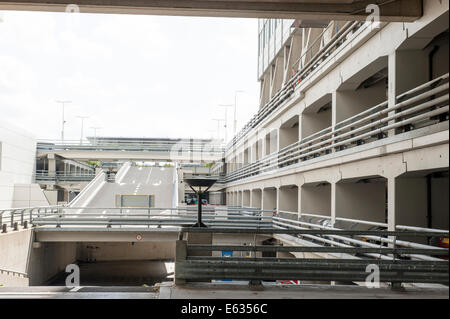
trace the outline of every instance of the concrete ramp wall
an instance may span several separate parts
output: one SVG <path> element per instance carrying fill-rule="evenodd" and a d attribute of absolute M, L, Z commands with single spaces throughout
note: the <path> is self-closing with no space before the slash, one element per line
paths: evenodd
<path fill-rule="evenodd" d="M 69 204 L 68 206 L 71 207 L 83 207 L 87 205 L 92 198 L 93 194 L 96 194 L 105 183 L 106 174 L 104 172 L 100 172 Z"/>
<path fill-rule="evenodd" d="M 47 243 L 32 243 L 34 234 L 32 229 L 25 229 L 4 234 L 0 234 L 0 284 L 7 286 L 26 286 L 41 285 L 62 271 L 64 271 L 67 265 L 75 262 L 78 258 L 78 243 L 73 243 L 63 242 L 59 243 L 55 242 Z"/>

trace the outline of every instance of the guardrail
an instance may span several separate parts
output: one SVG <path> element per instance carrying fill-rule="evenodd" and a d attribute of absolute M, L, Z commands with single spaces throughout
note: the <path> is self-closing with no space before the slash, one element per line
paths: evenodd
<path fill-rule="evenodd" d="M 225 181 L 230 182 L 267 172 L 332 153 L 336 153 L 347 149 L 386 138 L 390 133 L 399 134 L 419 128 L 436 124 L 448 120 L 449 108 L 449 73 L 417 87 L 397 97 L 397 102 L 394 106 L 388 107 L 388 102 L 386 101 L 341 122 L 318 132 L 282 149 L 278 152 L 269 155 L 260 160 L 242 167 L 226 175 Z"/>
<path fill-rule="evenodd" d="M 56 182 L 63 181 L 89 181 L 95 178 L 95 172 L 87 173 L 77 173 L 57 172 L 53 172 L 51 173 L 47 171 L 37 171 L 34 175 L 36 181 L 52 181 Z"/>
<path fill-rule="evenodd" d="M 181 150 L 185 152 L 197 152 L 207 154 L 207 153 L 216 154 L 216 153 L 223 154 L 224 148 L 222 144 L 218 143 L 196 142 L 182 141 L 178 142 L 168 141 L 169 142 L 147 143 L 132 142 L 122 143 L 118 142 L 116 143 L 99 141 L 94 143 L 88 142 L 63 141 L 45 140 L 39 140 L 37 144 L 37 150 L 63 150 L 70 151 L 68 150 L 91 151 L 125 151 L 158 152 L 169 152 Z"/>
<path fill-rule="evenodd" d="M 408 257 L 419 254 L 436 255 L 448 254 L 448 249 L 400 248 L 395 245 L 395 240 L 399 237 L 443 236 L 449 233 L 402 231 L 369 231 L 293 229 L 266 230 L 242 229 L 212 229 L 182 228 L 179 238 L 183 238 L 183 233 L 203 233 L 268 234 L 289 234 L 299 236 L 313 236 L 318 237 L 347 235 L 351 237 L 368 235 L 394 238 L 394 245 L 390 247 L 361 247 L 303 246 L 257 245 L 251 246 L 229 245 L 206 245 L 190 244 L 185 240 L 178 240 L 176 244 L 175 279 L 175 284 L 183 284 L 188 281 L 229 279 L 236 280 L 297 280 L 320 281 L 365 282 L 371 271 L 366 270 L 369 265 L 378 269 L 380 282 L 390 282 L 396 286 L 402 283 L 436 283 L 449 285 L 448 261 L 443 260 L 423 261 L 412 260 Z M 329 259 L 325 258 L 285 258 L 261 257 L 263 252 L 316 253 L 344 254 L 358 256 L 358 258 Z M 253 257 L 244 258 L 234 257 L 214 257 L 211 253 L 221 251 L 253 251 Z M 390 256 L 389 259 L 376 258 L 377 255 L 382 256 Z M 370 253 L 375 255 L 371 257 L 366 256 Z M 197 255 L 200 250 L 203 256 Z"/>
<path fill-rule="evenodd" d="M 193 225 L 197 220 L 197 208 L 193 206 L 174 208 L 158 208 L 148 207 L 144 208 L 128 207 L 104 208 L 98 207 L 92 208 L 63 206 L 41 207 L 17 209 L 0 210 L 0 225 L 2 225 L 2 232 L 7 232 L 10 226 L 13 230 L 18 230 L 20 226 L 24 228 L 31 226 L 41 226 L 61 228 L 68 227 L 81 227 L 90 226 L 114 228 L 131 227 L 155 227 L 168 226 L 179 227 Z M 219 226 L 240 227 L 270 228 L 272 224 L 269 216 L 263 216 L 264 213 L 273 213 L 273 211 L 248 208 L 234 208 L 211 206 L 206 206 L 203 211 L 204 223 L 208 226 L 215 227 Z"/>
<path fill-rule="evenodd" d="M 349 22 L 337 31 L 327 44 L 322 47 L 318 52 L 305 63 L 303 57 L 296 62 L 302 64 L 296 74 L 293 76 L 284 85 L 250 120 L 228 144 L 226 147 L 226 152 L 234 146 L 249 132 L 266 118 L 293 94 L 296 86 L 306 78 L 334 52 L 343 44 L 351 39 L 351 36 L 359 30 L 363 29 L 366 24 L 359 22 Z M 303 54 L 311 53 L 313 51 L 309 50 Z"/>
<path fill-rule="evenodd" d="M 398 225 L 396 231 L 339 229 L 328 225 L 306 222 L 293 218 L 296 212 L 280 211 L 290 218 L 280 218 L 280 212 L 240 207 L 221 207 L 205 205 L 203 221 L 209 228 L 191 228 L 197 220 L 197 207 L 157 208 L 129 208 L 125 207 L 111 208 L 95 208 L 55 206 L 0 210 L 0 224 L 6 233 L 8 223 L 13 230 L 18 230 L 19 222 L 25 229 L 30 225 L 37 227 L 47 227 L 62 231 L 69 229 L 127 228 L 133 230 L 140 228 L 169 228 L 180 232 L 180 238 L 187 232 L 243 234 L 279 236 L 288 235 L 288 242 L 300 240 L 301 246 L 278 246 L 188 245 L 183 240 L 177 241 L 177 252 L 186 250 L 177 257 L 178 280 L 223 279 L 274 280 L 317 280 L 320 272 L 320 279 L 339 281 L 347 280 L 358 281 L 363 280 L 362 265 L 374 264 L 380 267 L 382 281 L 401 282 L 448 283 L 448 261 L 441 258 L 448 258 L 448 249 L 409 241 L 414 237 L 426 238 L 449 237 L 449 232 L 444 230 Z M 262 257 L 258 255 L 263 252 L 282 252 L 320 254 L 326 254 L 340 259 L 339 261 L 302 259 L 298 260 Z M 254 258 L 247 259 L 190 256 L 188 253 L 198 251 L 253 251 Z M 373 222 L 342 218 L 342 221 L 374 226 Z M 328 220 L 328 216 L 301 213 L 300 217 L 319 218 L 319 220 Z M 239 269 L 250 269 L 249 273 L 239 271 Z M 405 236 L 408 240 L 401 240 Z"/>

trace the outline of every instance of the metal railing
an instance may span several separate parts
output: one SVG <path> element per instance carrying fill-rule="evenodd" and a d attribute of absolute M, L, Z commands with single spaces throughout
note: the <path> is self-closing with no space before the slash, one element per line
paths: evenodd
<path fill-rule="evenodd" d="M 118 228 L 132 230 L 147 228 L 163 228 L 181 233 L 192 232 L 288 236 L 288 242 L 300 240 L 302 246 L 283 246 L 239 245 L 188 245 L 180 239 L 177 244 L 182 243 L 189 252 L 198 251 L 251 251 L 254 257 L 243 260 L 234 258 L 227 260 L 217 257 L 197 257 L 188 255 L 184 261 L 177 258 L 178 279 L 247 279 L 272 280 L 284 279 L 317 280 L 318 273 L 312 271 L 314 267 L 321 270 L 320 280 L 362 280 L 362 266 L 369 263 L 380 266 L 382 281 L 401 282 L 448 283 L 448 261 L 441 258 L 448 258 L 448 249 L 414 242 L 410 238 L 449 237 L 449 230 L 442 230 L 398 225 L 395 232 L 377 229 L 359 230 L 336 228 L 328 224 L 311 222 L 314 218 L 320 221 L 329 220 L 329 216 L 309 214 L 299 214 L 300 218 L 310 218 L 309 222 L 295 220 L 295 212 L 284 211 L 262 210 L 254 208 L 205 206 L 203 221 L 209 228 L 190 228 L 197 220 L 197 207 L 157 208 L 137 208 L 133 207 L 101 208 L 54 206 L 0 210 L 0 223 L 4 232 L 8 230 L 8 226 L 17 231 L 20 225 L 25 228 L 31 226 L 62 231 L 76 229 L 81 230 L 86 229 L 93 230 Z M 259 256 L 263 252 L 284 252 L 310 254 L 318 256 L 328 255 L 340 261 L 323 260 L 268 258 Z M 369 226 L 386 226 L 382 223 L 345 218 L 336 218 L 337 221 L 357 223 Z M 250 273 L 238 272 L 238 269 L 252 269 Z M 209 271 L 212 264 L 217 265 L 216 272 Z M 280 213 L 284 213 L 287 218 L 281 217 Z M 337 267 L 337 272 L 333 272 L 333 267 Z"/>
<path fill-rule="evenodd" d="M 97 207 L 93 208 L 61 206 L 41 207 L 0 210 L 0 224 L 3 232 L 7 232 L 9 227 L 17 231 L 20 225 L 25 228 L 32 226 L 64 228 L 64 227 L 81 228 L 88 226 L 113 228 L 134 227 L 156 227 L 167 226 L 180 227 L 192 225 L 197 221 L 197 207 L 191 206 L 174 208 L 132 207 L 123 207 L 107 208 Z M 215 206 L 205 206 L 203 211 L 204 223 L 211 227 L 224 226 L 233 227 L 268 228 L 272 225 L 270 216 L 262 216 L 266 213 L 272 214 L 272 211 L 249 208 L 234 208 Z"/>
<path fill-rule="evenodd" d="M 226 148 L 227 151 L 231 149 L 245 136 L 254 128 L 266 118 L 292 95 L 297 85 L 306 78 L 334 52 L 344 43 L 350 40 L 352 35 L 356 33 L 359 30 L 364 28 L 365 24 L 360 22 L 349 22 L 337 31 L 329 42 L 325 45 L 312 57 L 307 62 L 302 58 L 295 63 L 303 63 L 296 74 L 289 79 L 283 86 L 250 120 L 228 144 Z M 313 49 L 311 48 L 303 54 L 311 54 Z"/>
<path fill-rule="evenodd" d="M 183 228 L 177 242 L 177 252 L 175 264 L 175 284 L 183 284 L 187 281 L 232 279 L 233 280 L 293 280 L 357 282 L 364 282 L 371 272 L 366 270 L 369 265 L 378 267 L 381 282 L 389 282 L 395 285 L 402 283 L 436 283 L 449 285 L 448 261 L 439 259 L 424 261 L 414 260 L 409 257 L 420 254 L 433 255 L 448 255 L 448 249 L 412 248 L 400 248 L 395 244 L 395 240 L 399 237 L 449 236 L 447 232 L 383 231 L 374 231 L 299 229 L 258 230 L 250 229 L 209 229 Z M 394 245 L 390 247 L 381 246 L 377 247 L 337 247 L 330 245 L 291 246 L 269 245 L 209 245 L 189 244 L 183 239 L 183 233 L 221 233 L 241 235 L 246 234 L 287 234 L 297 236 L 310 236 L 321 237 L 346 235 L 350 237 L 373 235 L 371 236 L 394 238 Z M 297 254 L 338 254 L 342 257 L 338 259 L 322 258 L 289 258 L 261 257 L 264 252 L 276 253 L 281 252 Z M 222 251 L 251 251 L 254 256 L 245 258 L 237 257 L 215 257 L 211 253 Z M 375 256 L 387 256 L 383 260 Z M 201 257 L 197 252 L 202 251 Z"/>
<path fill-rule="evenodd" d="M 52 181 L 56 182 L 63 181 L 90 181 L 96 177 L 95 172 L 82 173 L 78 173 L 60 172 L 59 171 L 55 172 L 50 172 L 47 170 L 37 170 L 34 176 L 36 181 Z"/>
<path fill-rule="evenodd" d="M 185 140 L 175 141 L 145 142 L 134 141 L 124 142 L 112 142 L 99 140 L 95 142 L 87 141 L 79 142 L 81 141 L 75 141 L 45 140 L 39 140 L 37 144 L 37 150 L 65 150 L 70 151 L 74 150 L 85 151 L 125 151 L 158 152 L 169 152 L 181 150 L 185 152 L 193 152 L 217 154 L 223 154 L 224 148 L 222 144 L 215 141 L 207 142 L 202 142 Z"/>
<path fill-rule="evenodd" d="M 242 167 L 226 175 L 225 181 L 230 182 L 312 159 L 325 155 L 342 151 L 354 147 L 383 139 L 389 136 L 390 132 L 394 134 L 399 134 L 419 128 L 436 124 L 448 120 L 449 106 L 449 73 L 417 87 L 397 97 L 397 103 L 390 107 L 386 101 L 341 122 L 331 127 L 326 128 L 284 148 L 278 152 L 269 155 L 260 160 Z"/>

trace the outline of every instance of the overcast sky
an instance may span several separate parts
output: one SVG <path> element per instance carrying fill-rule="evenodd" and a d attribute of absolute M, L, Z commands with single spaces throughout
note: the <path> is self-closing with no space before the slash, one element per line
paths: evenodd
<path fill-rule="evenodd" d="M 257 19 L 232 19 L 123 15 L 26 12 L 5 12 L 0 12 L 0 118 L 25 129 L 41 139 L 59 139 L 61 135 L 62 109 L 55 101 L 60 100 L 73 101 L 66 108 L 66 121 L 65 140 L 80 140 L 81 122 L 76 116 L 90 116 L 85 122 L 85 135 L 93 136 L 94 132 L 90 127 L 103 127 L 96 133 L 100 136 L 159 137 L 199 137 L 208 138 L 217 134 L 217 122 L 211 119 L 224 118 L 225 110 L 216 105 L 234 103 L 234 90 L 244 90 L 238 94 L 237 105 L 238 128 L 244 125 L 258 109 L 259 85 L 256 78 L 257 62 Z M 233 107 L 228 108 L 228 138 L 232 137 Z M 222 128 L 221 137 L 225 135 Z"/>

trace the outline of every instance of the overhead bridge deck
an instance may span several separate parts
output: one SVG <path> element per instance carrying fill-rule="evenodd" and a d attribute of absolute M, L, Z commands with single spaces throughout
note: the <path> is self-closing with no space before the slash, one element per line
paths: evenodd
<path fill-rule="evenodd" d="M 413 21 L 422 16 L 422 6 L 423 0 L 393 0 L 389 1 L 381 0 L 300 0 L 293 1 L 287 0 L 235 0 L 231 1 L 213 0 L 168 0 L 164 1 L 152 0 L 141 1 L 137 0 L 82 0 L 77 2 L 81 12 L 100 13 L 146 14 L 222 17 L 270 18 L 285 18 L 327 20 L 366 20 L 366 6 L 370 4 L 378 4 L 381 9 L 382 20 L 404 22 Z M 66 10 L 66 6 L 74 2 L 70 0 L 8 0 L 0 2 L 0 10 L 29 10 L 62 12 Z"/>
<path fill-rule="evenodd" d="M 103 161 L 122 160 L 170 161 L 179 162 L 209 162 L 216 161 L 222 158 L 224 149 L 222 145 L 216 141 L 212 140 L 184 139 L 145 139 L 111 138 L 104 137 L 93 139 L 88 137 L 88 141 L 80 144 L 79 141 L 64 141 L 42 140 L 37 142 L 37 158 L 53 154 L 75 160 L 99 160 Z"/>

